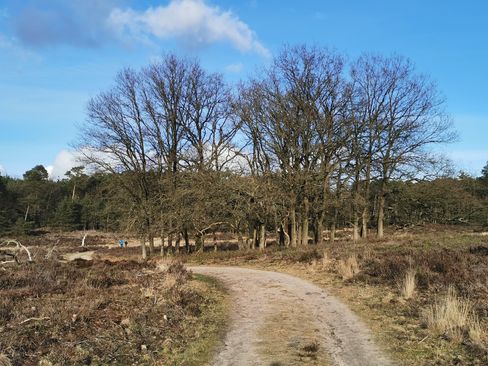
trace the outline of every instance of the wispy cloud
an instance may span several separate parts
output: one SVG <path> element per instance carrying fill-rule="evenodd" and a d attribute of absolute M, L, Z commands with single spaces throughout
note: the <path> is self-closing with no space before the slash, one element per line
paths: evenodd
<path fill-rule="evenodd" d="M 234 64 L 230 64 L 225 67 L 225 71 L 228 73 L 239 73 L 243 70 L 244 66 L 242 63 L 232 63 Z"/>
<path fill-rule="evenodd" d="M 166 6 L 151 7 L 143 11 L 116 8 L 111 12 L 108 22 L 117 33 L 123 36 L 128 35 L 140 40 L 146 37 L 158 39 L 168 39 L 175 38 L 183 41 L 186 45 L 195 47 L 208 45 L 220 42 L 228 42 L 234 47 L 243 52 L 255 52 L 265 57 L 269 56 L 270 52 L 258 39 L 254 31 L 230 11 L 223 11 L 219 7 L 206 4 L 204 0 L 173 0 Z"/>
<path fill-rule="evenodd" d="M 13 38 L 0 33 L 0 61 L 8 55 L 13 56 L 18 60 L 23 61 L 34 61 L 38 62 L 41 61 L 41 57 L 37 54 L 27 49 L 20 44 L 19 44 L 17 40 Z"/>

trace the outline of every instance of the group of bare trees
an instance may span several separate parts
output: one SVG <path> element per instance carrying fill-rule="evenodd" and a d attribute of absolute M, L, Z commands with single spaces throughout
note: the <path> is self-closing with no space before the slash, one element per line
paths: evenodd
<path fill-rule="evenodd" d="M 247 236 L 249 245 L 265 247 L 266 233 L 275 230 L 278 244 L 296 246 L 321 241 L 324 228 L 329 227 L 332 240 L 339 220 L 352 227 L 354 240 L 367 237 L 368 227 L 376 227 L 378 238 L 383 236 L 384 214 L 391 180 L 409 176 L 418 177 L 431 160 L 430 145 L 451 141 L 453 134 L 435 85 L 425 76 L 418 74 L 409 60 L 399 56 L 387 57 L 366 54 L 350 64 L 339 54 L 324 49 L 298 46 L 285 48 L 264 71 L 232 88 L 224 81 L 223 75 L 206 72 L 196 60 L 169 55 L 140 71 L 126 69 L 119 74 L 112 89 L 96 97 L 89 103 L 87 122 L 83 128 L 79 147 L 86 162 L 116 175 L 127 196 L 127 220 L 130 230 L 139 234 L 143 244 L 147 240 L 152 251 L 154 236 L 166 237 L 169 244 L 183 240 L 188 250 L 190 235 L 201 248 L 206 232 L 220 228 L 236 232 L 242 242 Z M 377 187 L 372 199 L 371 185 Z"/>

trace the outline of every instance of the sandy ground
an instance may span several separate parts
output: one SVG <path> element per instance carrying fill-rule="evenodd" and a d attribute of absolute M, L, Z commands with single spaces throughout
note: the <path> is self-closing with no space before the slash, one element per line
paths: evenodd
<path fill-rule="evenodd" d="M 218 366 L 231 365 L 235 366 L 260 365 L 274 366 L 285 365 L 332 365 L 363 366 L 372 365 L 379 366 L 392 364 L 373 342 L 372 335 L 365 325 L 341 302 L 318 287 L 304 280 L 286 274 L 234 267 L 191 267 L 192 271 L 220 279 L 228 288 L 233 299 L 233 306 L 231 322 L 224 345 L 215 358 L 214 365 Z"/>
<path fill-rule="evenodd" d="M 69 253 L 62 256 L 65 261 L 73 261 L 77 259 L 90 260 L 92 260 L 95 252 L 93 251 L 87 251 L 85 252 L 79 252 Z"/>

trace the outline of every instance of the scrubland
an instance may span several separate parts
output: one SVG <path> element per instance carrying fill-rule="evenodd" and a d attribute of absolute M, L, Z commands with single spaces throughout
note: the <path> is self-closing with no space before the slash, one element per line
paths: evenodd
<path fill-rule="evenodd" d="M 0 270 L 0 365 L 136 365 L 200 365 L 208 361 L 225 328 L 226 310 L 225 292 L 217 282 L 202 276 L 195 276 L 177 262 L 169 264 L 165 270 L 159 270 L 153 260 L 145 263 L 129 259 L 122 259 L 115 261 L 100 259 L 89 260 L 77 259 L 68 263 L 62 260 L 63 252 L 77 250 L 72 246 L 80 242 L 61 237 L 56 240 L 51 236 L 25 239 L 35 256 L 35 262 L 4 266 Z"/>
<path fill-rule="evenodd" d="M 79 238 L 45 235 L 40 237 L 23 239 L 35 255 L 36 263 L 5 266 L 0 271 L 0 354 L 13 365 L 62 364 L 163 364 L 198 365 L 212 358 L 212 352 L 224 334 L 228 299 L 223 288 L 210 278 L 192 275 L 173 257 L 161 258 L 158 251 L 145 262 L 139 262 L 140 248 L 133 246 L 122 249 L 113 247 L 113 239 L 105 237 L 91 237 L 86 248 L 79 248 Z M 468 228 L 431 225 L 392 231 L 385 240 L 368 239 L 354 243 L 346 230 L 332 243 L 326 240 L 323 244 L 296 248 L 278 248 L 269 232 L 268 247 L 264 250 L 239 250 L 231 234 L 220 235 L 216 252 L 213 243 L 204 253 L 178 254 L 178 261 L 188 265 L 228 265 L 249 267 L 289 273 L 315 283 L 341 299 L 369 325 L 378 341 L 400 365 L 488 365 L 488 234 Z M 63 262 L 63 253 L 75 251 L 94 251 L 93 261 L 78 260 Z M 161 262 L 167 269 L 161 272 Z"/>

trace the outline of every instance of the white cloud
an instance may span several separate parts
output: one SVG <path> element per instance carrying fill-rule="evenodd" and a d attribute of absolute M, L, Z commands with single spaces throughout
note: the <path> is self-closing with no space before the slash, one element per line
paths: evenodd
<path fill-rule="evenodd" d="M 241 63 L 232 63 L 234 64 L 230 64 L 225 67 L 225 71 L 229 73 L 240 73 L 243 69 L 244 65 Z"/>
<path fill-rule="evenodd" d="M 49 178 L 54 180 L 61 179 L 65 177 L 65 173 L 70 170 L 74 167 L 80 165 L 76 152 L 66 150 L 62 150 L 56 157 L 52 165 L 47 166 L 46 169 L 49 174 Z"/>
<path fill-rule="evenodd" d="M 141 40 L 153 37 L 161 39 L 177 38 L 192 46 L 202 46 L 224 41 L 230 42 L 234 47 L 243 52 L 256 52 L 265 57 L 269 57 L 270 53 L 257 38 L 255 32 L 245 23 L 230 11 L 222 11 L 219 7 L 207 5 L 204 0 L 173 0 L 166 6 L 151 7 L 144 11 L 137 11 L 129 8 L 124 10 L 116 8 L 110 13 L 108 24 L 117 32 L 122 35 L 128 34 L 136 39 Z"/>
<path fill-rule="evenodd" d="M 0 163 L 0 175 L 6 175 L 6 171 L 2 165 Z"/>

